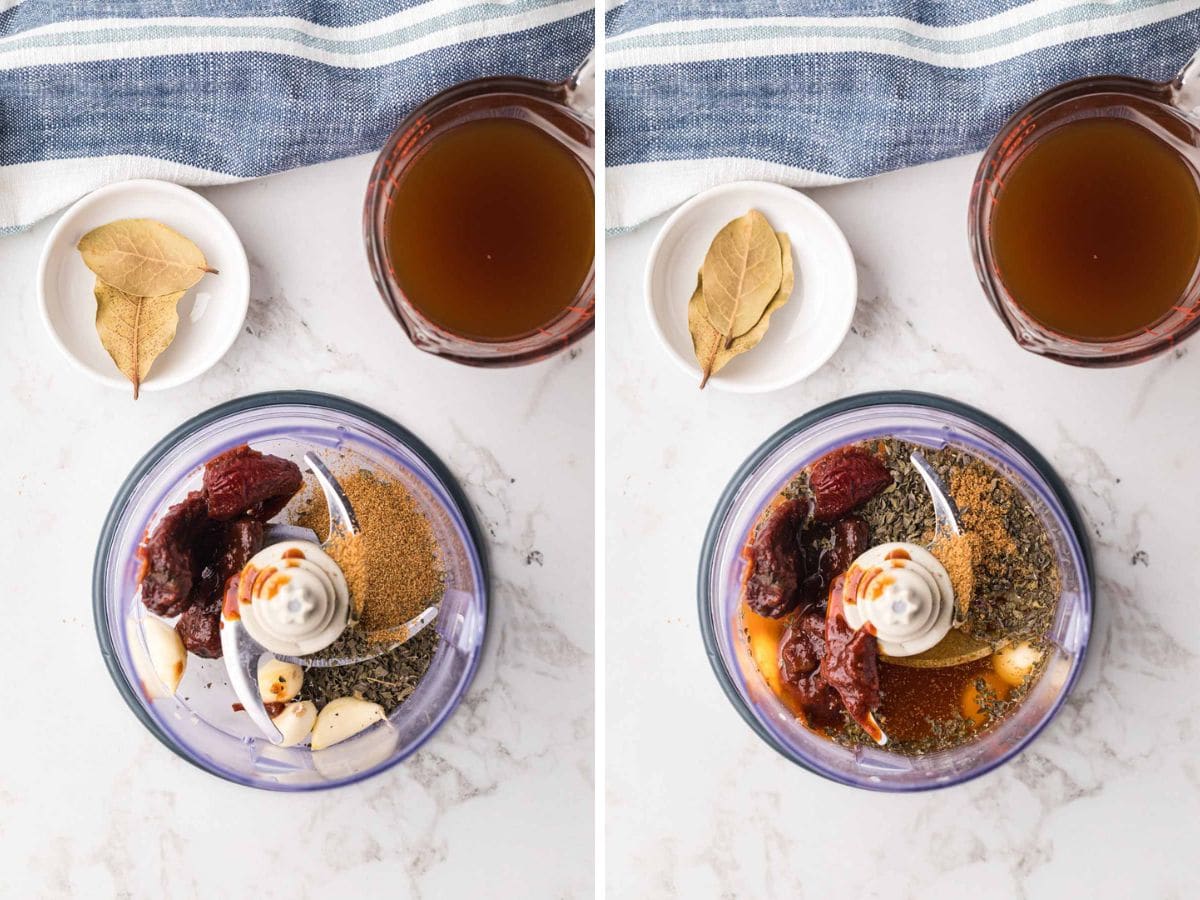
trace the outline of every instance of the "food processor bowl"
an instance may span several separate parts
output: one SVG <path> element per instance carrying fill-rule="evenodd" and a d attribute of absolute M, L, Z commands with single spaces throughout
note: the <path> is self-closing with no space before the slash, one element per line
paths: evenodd
<path fill-rule="evenodd" d="M 710 521 L 701 556 L 698 583 L 699 622 L 710 661 L 725 693 L 746 722 L 767 743 L 795 764 L 839 783 L 872 790 L 903 792 L 948 787 L 984 774 L 1014 757 L 1046 727 L 1065 701 L 1082 668 L 1090 630 L 1094 587 L 1090 554 L 1080 516 L 1064 485 L 1041 455 L 1002 423 L 971 407 L 939 396 L 910 392 L 883 392 L 855 396 L 821 407 L 787 425 L 761 445 L 739 469 L 724 492 Z M 831 450 L 852 443 L 891 436 L 931 450 L 950 445 L 979 457 L 1009 478 L 1046 528 L 1060 572 L 1061 596 L 1053 625 L 1048 636 L 1049 654 L 1040 676 L 1016 709 L 965 745 L 921 756 L 907 756 L 875 747 L 846 748 L 806 728 L 769 688 L 751 657 L 740 622 L 741 582 L 745 563 L 740 554 L 762 510 L 797 472 Z"/>
<path fill-rule="evenodd" d="M 272 790 L 293 791 L 332 788 L 377 774 L 413 754 L 447 719 L 468 689 L 482 652 L 488 613 L 488 587 L 485 555 L 477 523 L 459 487 L 432 451 L 399 424 L 361 405 L 315 392 L 283 392 L 255 395 L 223 404 L 185 423 L 157 444 L 136 466 L 119 491 L 103 527 L 94 566 L 93 595 L 95 621 L 102 654 L 120 693 L 146 729 L 182 758 L 211 773 L 237 783 Z M 414 692 L 384 722 L 332 747 L 315 752 L 306 747 L 274 747 L 244 712 L 237 712 L 223 661 L 191 656 L 176 694 L 166 692 L 149 662 L 142 624 L 149 615 L 138 597 L 138 547 L 147 531 L 169 507 L 200 486 L 206 461 L 243 442 L 262 452 L 290 458 L 302 466 L 303 453 L 316 450 L 326 461 L 342 460 L 403 483 L 431 523 L 444 565 L 446 589 L 434 627 L 441 636 L 433 660 Z"/>

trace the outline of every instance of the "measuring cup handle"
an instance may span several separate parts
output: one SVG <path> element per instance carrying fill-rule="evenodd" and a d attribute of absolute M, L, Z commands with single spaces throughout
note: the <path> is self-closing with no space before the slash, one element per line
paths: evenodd
<path fill-rule="evenodd" d="M 1171 103 L 1188 116 L 1200 118 L 1200 51 L 1197 51 L 1171 83 Z"/>
<path fill-rule="evenodd" d="M 594 49 L 563 84 L 565 103 L 578 114 L 590 122 L 594 122 L 596 85 Z"/>

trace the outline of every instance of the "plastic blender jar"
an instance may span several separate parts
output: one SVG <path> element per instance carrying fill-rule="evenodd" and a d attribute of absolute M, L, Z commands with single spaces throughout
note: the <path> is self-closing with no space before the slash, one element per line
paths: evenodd
<path fill-rule="evenodd" d="M 323 789 L 356 782 L 387 769 L 411 755 L 445 722 L 468 689 L 482 653 L 488 614 L 487 568 L 480 532 L 462 491 L 432 451 L 402 426 L 364 406 L 320 393 L 285 392 L 255 395 L 218 406 L 184 424 L 160 441 L 135 467 L 118 492 L 103 528 L 94 565 L 93 596 L 96 629 L 104 659 L 120 693 L 145 727 L 176 754 L 200 768 L 231 781 L 259 788 L 289 791 Z M 318 753 L 302 746 L 284 748 L 271 745 L 244 713 L 235 712 L 223 661 L 190 656 L 183 680 L 174 696 L 156 696 L 157 675 L 146 667 L 141 623 L 149 615 L 138 597 L 138 546 L 149 527 L 173 504 L 200 485 L 204 463 L 218 454 L 244 442 L 263 452 L 300 461 L 305 451 L 316 450 L 329 460 L 337 454 L 404 484 L 431 523 L 445 568 L 446 589 L 434 627 L 441 636 L 432 663 L 414 692 L 380 724 Z"/>
<path fill-rule="evenodd" d="M 1063 705 L 1082 668 L 1090 629 L 1094 588 L 1090 554 L 1079 515 L 1067 491 L 1046 460 L 1023 439 L 995 419 L 968 406 L 938 396 L 909 392 L 885 392 L 855 396 L 820 408 L 790 423 L 762 444 L 739 469 L 720 498 L 705 537 L 699 569 L 698 598 L 701 630 L 711 665 L 725 693 L 748 725 L 770 746 L 801 767 L 846 785 L 882 791 L 915 791 L 951 786 L 979 776 L 1011 759 L 1037 737 Z M 913 758 L 876 747 L 846 748 L 806 728 L 769 688 L 752 659 L 740 623 L 741 580 L 745 563 L 740 554 L 762 510 L 798 471 L 830 451 L 848 444 L 891 436 L 932 450 L 950 445 L 977 456 L 1006 476 L 1040 519 L 1048 533 L 1060 574 L 1061 595 L 1048 641 L 1049 656 L 1038 680 L 1013 711 L 966 745 Z"/>

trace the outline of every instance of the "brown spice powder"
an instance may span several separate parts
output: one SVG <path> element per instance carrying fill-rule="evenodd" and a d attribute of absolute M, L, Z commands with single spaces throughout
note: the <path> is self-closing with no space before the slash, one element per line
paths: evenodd
<path fill-rule="evenodd" d="M 966 530 L 979 535 L 985 550 L 992 551 L 984 557 L 999 554 L 1011 555 L 1017 551 L 1008 529 L 1007 522 L 1012 503 L 1012 494 L 994 472 L 975 462 L 954 472 L 951 477 L 951 493 L 958 507 Z"/>
<path fill-rule="evenodd" d="M 975 561 L 980 555 L 980 536 L 973 532 L 966 532 L 960 535 L 944 535 L 938 538 L 930 548 L 931 553 L 939 560 L 946 569 L 954 590 L 956 605 L 962 618 L 968 615 L 975 590 Z"/>
<path fill-rule="evenodd" d="M 1046 634 L 1052 623 L 1059 592 L 1058 574 L 1048 537 L 1040 521 L 1012 484 L 989 466 L 975 460 L 950 473 L 951 492 L 959 508 L 965 528 L 979 536 L 975 561 L 975 597 L 964 629 L 974 636 L 996 644 L 1022 635 L 1037 640 Z"/>
<path fill-rule="evenodd" d="M 444 592 L 444 573 L 431 525 L 407 489 L 397 481 L 385 480 L 365 468 L 338 478 L 353 507 L 360 529 L 358 534 L 334 539 L 326 549 L 347 577 L 354 610 L 369 641 L 402 640 L 401 626 L 431 605 L 439 603 Z M 328 535 L 328 507 L 319 489 L 300 513 L 297 524 L 313 529 L 323 541 Z"/>

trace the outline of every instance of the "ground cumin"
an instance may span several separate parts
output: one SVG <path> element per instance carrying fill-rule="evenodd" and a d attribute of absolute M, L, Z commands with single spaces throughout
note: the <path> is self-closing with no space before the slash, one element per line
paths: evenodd
<path fill-rule="evenodd" d="M 979 550 L 980 536 L 973 532 L 965 532 L 960 535 L 940 535 L 930 548 L 932 553 L 946 569 L 954 590 L 956 604 L 961 618 L 965 618 L 969 613 L 971 602 L 975 593 L 975 559 L 981 555 Z"/>
<path fill-rule="evenodd" d="M 1021 636 L 1040 640 L 1049 630 L 1058 600 L 1059 586 L 1058 571 L 1045 529 L 1033 511 L 1010 482 L 989 466 L 975 460 L 951 471 L 949 481 L 951 493 L 959 509 L 964 529 L 978 537 L 974 550 L 974 597 L 963 629 L 972 635 L 995 644 Z"/>
<path fill-rule="evenodd" d="M 399 482 L 382 478 L 368 470 L 362 469 L 338 478 L 352 505 L 361 530 L 358 534 L 336 539 L 325 549 L 346 575 L 355 612 L 369 641 L 404 639 L 397 629 L 429 606 L 439 603 L 444 591 L 444 573 L 432 528 L 409 491 Z M 316 491 L 301 512 L 297 524 L 313 529 L 323 541 L 328 535 L 328 509 L 322 492 Z"/>
<path fill-rule="evenodd" d="M 1008 518 L 1013 499 L 1011 489 L 991 471 L 978 464 L 972 464 L 955 471 L 951 477 L 951 493 L 959 509 L 965 530 L 977 534 L 986 548 L 996 554 L 1010 555 L 1016 552 L 1016 547 L 1008 529 Z"/>

